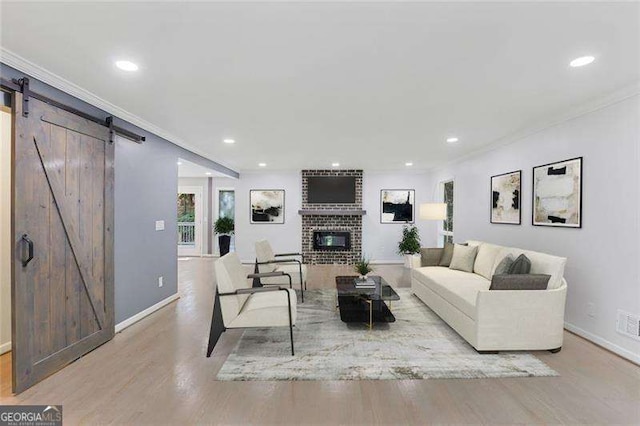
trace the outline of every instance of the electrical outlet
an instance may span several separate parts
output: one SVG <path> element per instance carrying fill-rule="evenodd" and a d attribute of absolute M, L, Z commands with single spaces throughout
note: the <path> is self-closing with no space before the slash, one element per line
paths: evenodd
<path fill-rule="evenodd" d="M 158 287 L 161 287 L 159 288 L 163 287 L 163 276 L 160 276 L 158 279 Z"/>
<path fill-rule="evenodd" d="M 155 230 L 157 231 L 161 231 L 165 229 L 165 224 L 164 220 L 159 220 L 155 222 Z"/>
<path fill-rule="evenodd" d="M 596 311 L 595 304 L 591 302 L 587 304 L 587 316 L 591 318 L 595 318 L 596 316 Z"/>

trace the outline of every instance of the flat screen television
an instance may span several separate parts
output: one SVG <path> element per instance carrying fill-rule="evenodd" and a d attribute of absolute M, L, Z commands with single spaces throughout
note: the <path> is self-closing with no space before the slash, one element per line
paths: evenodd
<path fill-rule="evenodd" d="M 311 204 L 352 204 L 356 202 L 356 177 L 332 176 L 315 176 L 307 178 L 307 202 Z"/>

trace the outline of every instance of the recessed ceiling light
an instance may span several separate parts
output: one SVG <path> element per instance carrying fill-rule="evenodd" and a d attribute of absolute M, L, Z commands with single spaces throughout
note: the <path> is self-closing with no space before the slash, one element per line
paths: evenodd
<path fill-rule="evenodd" d="M 207 175 L 211 175 L 213 173 L 209 172 L 204 173 Z"/>
<path fill-rule="evenodd" d="M 119 60 L 115 62 L 115 65 L 120 69 L 124 71 L 131 72 L 137 71 L 139 69 L 138 65 L 130 61 L 124 60 Z"/>
<path fill-rule="evenodd" d="M 259 165 L 257 166 L 262 167 L 266 167 L 267 165 L 266 163 L 262 162 L 257 164 Z"/>
<path fill-rule="evenodd" d="M 411 162 L 407 162 L 406 161 L 405 166 L 409 166 L 407 167 L 412 166 L 413 166 L 413 163 Z"/>
<path fill-rule="evenodd" d="M 446 142 L 451 143 L 459 142 L 457 141 L 460 140 L 456 137 L 450 137 L 446 139 Z"/>
<path fill-rule="evenodd" d="M 335 163 L 332 163 L 332 167 L 339 167 L 340 165 L 341 164 L 337 162 L 333 162 Z"/>
<path fill-rule="evenodd" d="M 177 164 L 178 165 L 182 165 L 182 162 L 178 161 Z"/>
<path fill-rule="evenodd" d="M 224 139 L 223 142 L 227 144 L 234 144 L 235 142 L 235 140 L 233 139 Z"/>
<path fill-rule="evenodd" d="M 582 56 L 584 57 L 579 57 L 571 61 L 570 64 L 571 67 L 581 67 L 592 63 L 595 59 L 595 57 L 591 56 Z"/>

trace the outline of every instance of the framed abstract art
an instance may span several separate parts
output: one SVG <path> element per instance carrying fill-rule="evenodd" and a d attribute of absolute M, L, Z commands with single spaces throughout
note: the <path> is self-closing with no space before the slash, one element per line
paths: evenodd
<path fill-rule="evenodd" d="M 490 222 L 496 224 L 508 224 L 521 225 L 521 178 L 522 172 L 519 170 L 491 177 L 491 211 Z"/>
<path fill-rule="evenodd" d="M 280 189 L 274 190 L 250 190 L 250 204 L 251 208 L 250 217 L 250 223 L 255 224 L 284 224 L 285 216 L 285 191 Z"/>
<path fill-rule="evenodd" d="M 538 166 L 533 168 L 533 201 L 532 222 L 533 226 L 546 226 L 572 228 L 582 228 L 582 167 L 583 159 L 580 157 L 572 159 Z"/>

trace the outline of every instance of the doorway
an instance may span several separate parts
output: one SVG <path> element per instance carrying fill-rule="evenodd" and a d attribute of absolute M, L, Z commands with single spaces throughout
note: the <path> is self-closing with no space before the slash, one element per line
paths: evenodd
<path fill-rule="evenodd" d="M 178 190 L 177 201 L 178 256 L 198 256 L 202 255 L 203 245 L 202 239 L 203 211 L 203 194 L 202 187 L 190 186 L 179 186 Z"/>
<path fill-rule="evenodd" d="M 0 396 L 11 396 L 11 348 L 12 344 L 11 327 L 11 221 L 11 150 L 12 130 L 11 97 L 9 93 L 2 92 L 2 103 L 0 107 L 0 375 L 3 379 L 0 384 Z"/>

